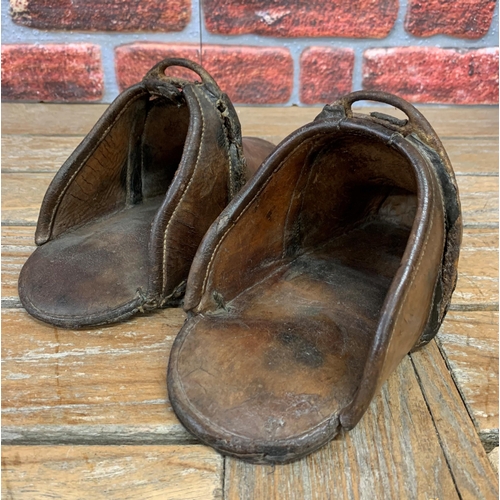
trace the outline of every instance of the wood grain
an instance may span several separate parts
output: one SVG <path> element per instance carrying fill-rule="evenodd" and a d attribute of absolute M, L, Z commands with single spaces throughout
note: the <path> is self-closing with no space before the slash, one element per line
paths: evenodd
<path fill-rule="evenodd" d="M 499 402 L 498 389 L 499 383 L 498 370 L 499 366 L 498 351 L 499 347 L 498 336 L 498 312 L 449 312 L 437 338 L 438 343 L 444 353 L 453 377 L 478 431 L 484 435 L 496 433 L 498 441 L 499 418 L 498 414 Z"/>
<path fill-rule="evenodd" d="M 17 444 L 52 443 L 102 444 L 107 443 L 173 443 L 194 441 L 177 420 L 167 400 L 166 371 L 170 347 L 184 321 L 185 315 L 181 309 L 165 309 L 107 327 L 73 331 L 56 328 L 33 319 L 22 309 L 3 309 L 2 372 L 2 421 L 4 442 Z"/>
<path fill-rule="evenodd" d="M 362 499 L 385 498 L 493 499 L 498 497 L 498 483 L 486 454 L 450 378 L 436 345 L 433 341 L 428 347 L 411 356 L 418 375 L 418 380 L 409 358 L 405 359 L 383 387 L 358 425 L 351 432 L 343 434 L 321 450 L 296 463 L 275 467 L 255 466 L 230 458 L 226 459 L 225 493 L 228 500 L 244 498 L 289 499 Z M 433 393 L 431 401 L 423 399 L 420 386 L 424 394 Z"/>
<path fill-rule="evenodd" d="M 360 422 L 352 431 L 343 434 L 319 451 L 295 463 L 277 467 L 255 466 L 230 458 L 226 459 L 225 493 L 228 500 L 251 499 L 323 500 L 327 498 L 336 499 L 448 499 L 459 498 L 437 435 L 409 358 L 405 358 L 374 400 Z M 483 478 L 474 476 L 477 481 L 482 482 Z M 479 486 L 488 489 L 489 485 Z"/>
<path fill-rule="evenodd" d="M 459 272 L 457 286 L 452 297 L 452 306 L 453 310 L 467 309 L 482 310 L 487 309 L 494 310 L 498 309 L 498 228 L 465 228 L 464 230 L 458 268 Z"/>
<path fill-rule="evenodd" d="M 108 105 L 96 104 L 38 104 L 4 103 L 2 107 L 2 129 L 4 134 L 82 135 L 86 135 L 106 109 Z M 498 137 L 498 108 L 494 106 L 417 106 L 432 125 L 440 137 Z M 237 112 L 241 122 L 244 135 L 277 137 L 282 138 L 306 123 L 312 121 L 320 112 L 322 107 L 305 108 L 301 107 L 237 107 Z M 377 111 L 398 116 L 404 116 L 392 107 L 371 106 L 359 108 L 355 110 L 365 113 Z"/>
<path fill-rule="evenodd" d="M 77 135 L 82 136 L 87 134 L 108 107 L 106 104 L 50 104 L 42 103 L 38 104 L 24 103 L 2 103 L 2 134 L 54 135 Z"/>
<path fill-rule="evenodd" d="M 456 175 L 474 174 L 493 175 L 498 175 L 499 167 L 498 155 L 499 145 L 498 137 L 494 138 L 462 138 L 458 139 L 452 138 L 447 138 L 443 139 L 443 144 L 448 154 Z"/>
<path fill-rule="evenodd" d="M 201 446 L 52 446 L 4 446 L 2 450 L 2 499 L 31 500 L 45 498 L 69 500 L 130 499 L 198 500 L 222 499 L 223 458 L 209 448 Z"/>
<path fill-rule="evenodd" d="M 492 499 L 499 497 L 498 480 L 492 468 L 478 435 L 464 406 L 462 400 L 436 344 L 433 340 L 423 349 L 411 355 L 420 386 L 434 423 L 443 450 L 455 483 L 462 499 Z"/>
<path fill-rule="evenodd" d="M 41 204 L 45 193 L 54 175 L 51 173 L 4 173 L 2 176 L 2 223 L 5 225 L 32 225 L 36 224 Z"/>
<path fill-rule="evenodd" d="M 57 172 L 64 162 L 79 144 L 83 140 L 84 136 L 34 136 L 12 135 L 4 135 L 2 138 L 2 172 L 30 172 L 34 173 L 43 172 Z"/>
<path fill-rule="evenodd" d="M 4 135 L 2 139 L 2 172 L 56 172 L 85 136 L 50 136 L 28 135 Z M 460 139 L 447 139 L 443 141 L 457 175 L 474 174 L 491 175 L 498 174 L 498 138 L 464 138 Z M 284 137 L 265 135 L 266 127 L 264 124 L 261 134 L 276 144 Z"/>
<path fill-rule="evenodd" d="M 498 498 L 498 483 L 477 433 L 488 450 L 498 444 L 498 314 L 492 310 L 498 307 L 498 109 L 494 107 L 420 107 L 444 142 L 457 174 L 465 225 L 458 282 L 451 309 L 436 342 L 406 358 L 376 397 L 358 426 L 312 455 L 292 465 L 272 467 L 254 466 L 232 459 L 224 460 L 210 449 L 201 446 L 178 422 L 168 402 L 165 377 L 170 347 L 186 316 L 180 309 L 162 310 L 105 328 L 72 331 L 54 328 L 30 318 L 20 306 L 16 284 L 21 266 L 33 250 L 34 227 L 44 193 L 52 177 L 108 106 L 104 105 L 3 104 L 2 196 L 3 244 L 2 283 L 3 314 L 2 373 L 4 498 L 216 498 L 241 499 L 414 498 L 419 499 Z M 276 142 L 315 117 L 322 108 L 239 108 L 244 134 L 264 137 Z M 401 116 L 399 112 L 380 107 L 362 111 L 376 110 Z"/>
<path fill-rule="evenodd" d="M 457 181 L 460 198 L 464 226 L 485 225 L 492 227 L 498 227 L 498 178 L 486 176 L 458 176 Z"/>
<path fill-rule="evenodd" d="M 36 223 L 41 203 L 46 190 L 53 177 L 53 173 L 4 173 L 2 185 L 2 220 L 5 225 L 23 225 Z M 486 225 L 493 226 L 498 224 L 498 178 L 491 176 L 458 176 L 457 178 L 460 194 L 464 224 L 469 225 Z"/>
<path fill-rule="evenodd" d="M 496 473 L 498 474 L 499 470 L 499 448 L 497 445 L 492 451 L 488 453 L 488 457 Z"/>
<path fill-rule="evenodd" d="M 29 256 L 35 250 L 34 238 L 35 226 L 6 226 L 2 228 L 2 261 L 1 266 L 2 272 L 1 276 L 2 294 L 2 307 L 20 307 L 18 295 L 18 280 L 21 269 Z"/>

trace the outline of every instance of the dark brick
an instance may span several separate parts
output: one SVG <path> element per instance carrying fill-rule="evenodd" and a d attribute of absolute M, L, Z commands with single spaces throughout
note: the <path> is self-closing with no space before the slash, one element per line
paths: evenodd
<path fill-rule="evenodd" d="M 289 52 L 286 48 L 212 45 L 204 45 L 202 64 L 235 103 L 258 104 L 285 103 L 290 99 L 293 83 L 293 62 Z M 116 48 L 116 70 L 119 87 L 123 90 L 129 86 L 140 81 L 149 68 L 165 57 L 183 57 L 199 62 L 199 46 L 190 44 L 172 44 L 136 43 Z M 175 75 L 186 76 L 185 71 Z M 188 78 L 194 78 L 192 73 Z"/>
<path fill-rule="evenodd" d="M 498 103 L 498 75 L 499 65 L 498 48 L 489 48 L 473 50 L 442 49 L 433 47 L 401 47 L 386 49 L 371 49 L 364 52 L 363 71 L 363 87 L 368 90 L 383 90 L 397 94 L 410 101 L 425 103 L 476 104 L 487 104 Z"/>
<path fill-rule="evenodd" d="M 458 0 L 451 2 L 447 0 L 409 0 L 408 8 L 405 21 L 405 27 L 408 32 L 416 36 L 426 37 L 438 34 L 442 34 L 469 39 L 475 39 L 483 37 L 488 31 L 491 24 L 496 0 Z"/>
<path fill-rule="evenodd" d="M 342 37 L 365 38 L 382 38 L 388 35 L 396 19 L 398 11 L 398 0 L 275 0 L 271 2 L 267 0 L 203 0 L 206 28 L 214 33 L 235 35 L 249 33 L 281 37 Z"/>
<path fill-rule="evenodd" d="M 90 44 L 56 44 L 36 45 L 20 44 L 20 45 L 2 45 L 2 100 L 43 101 L 97 101 L 102 99 L 104 85 L 101 64 L 100 50 L 98 46 Z"/>
<path fill-rule="evenodd" d="M 12 20 L 19 24 L 35 28 L 46 29 L 82 30 L 95 31 L 180 31 L 184 29 L 190 20 L 191 0 L 126 0 L 10 0 Z"/>
<path fill-rule="evenodd" d="M 330 103 L 342 95 L 348 93 L 352 90 L 352 80 L 354 61 L 354 51 L 351 49 L 335 49 L 327 47 L 310 47 L 303 51 L 300 58 L 300 99 L 305 104 Z"/>

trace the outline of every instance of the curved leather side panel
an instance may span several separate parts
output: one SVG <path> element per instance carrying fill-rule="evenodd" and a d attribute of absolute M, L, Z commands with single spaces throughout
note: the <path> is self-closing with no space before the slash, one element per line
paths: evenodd
<path fill-rule="evenodd" d="M 189 276 L 184 305 L 185 310 L 193 309 L 197 312 L 218 307 L 213 291 L 223 296 L 225 300 L 230 300 L 243 289 L 255 282 L 260 274 L 267 274 L 274 262 L 282 257 L 287 214 L 293 190 L 299 180 L 304 162 L 309 151 L 309 140 L 318 134 L 317 129 L 330 129 L 331 125 L 315 124 L 308 127 L 306 132 L 298 131 L 286 140 L 286 147 L 281 144 L 268 158 L 243 191 L 221 214 L 206 234 L 194 259 Z M 251 240 L 243 240 L 231 231 L 237 221 L 248 229 L 247 234 Z M 280 169 L 287 162 L 293 162 L 295 167 Z M 262 190 L 266 191 L 266 196 L 254 202 Z"/>
<path fill-rule="evenodd" d="M 445 240 L 445 218 L 442 193 L 433 168 L 408 141 L 399 136 L 393 139 L 393 144 L 410 152 L 417 174 L 419 189 L 419 208 L 403 259 L 403 264 L 393 280 L 382 310 L 377 331 L 358 391 L 351 404 L 342 411 L 340 420 L 343 427 L 349 429 L 355 426 L 368 407 L 373 397 L 380 387 L 409 351 L 414 347 L 427 323 L 432 308 L 436 283 L 440 276 Z"/>
<path fill-rule="evenodd" d="M 127 187 L 124 178 L 128 155 L 131 125 L 144 106 L 147 93 L 143 87 L 136 85 L 123 93 L 116 99 L 96 124 L 84 140 L 75 150 L 62 166 L 51 183 L 45 195 L 41 208 L 35 238 L 36 243 L 40 245 L 70 229 L 90 221 L 95 216 L 110 213 L 125 205 L 127 196 Z"/>
<path fill-rule="evenodd" d="M 158 215 L 153 223 L 150 247 L 150 257 L 153 262 L 149 294 L 167 298 L 186 279 L 192 259 L 202 238 L 209 226 L 227 204 L 229 199 L 229 176 L 230 164 L 227 141 L 224 133 L 222 120 L 214 105 L 208 98 L 202 86 L 190 85 L 183 88 L 190 112 L 190 124 L 181 162 Z"/>

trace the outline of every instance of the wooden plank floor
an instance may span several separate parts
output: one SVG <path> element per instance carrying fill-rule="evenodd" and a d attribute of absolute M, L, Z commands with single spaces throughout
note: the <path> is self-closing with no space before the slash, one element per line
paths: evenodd
<path fill-rule="evenodd" d="M 55 172 L 105 110 L 103 105 L 4 104 L 2 110 L 2 246 L 2 362 L 2 498 L 163 499 L 411 499 L 498 498 L 498 481 L 486 454 L 498 445 L 498 109 L 493 107 L 425 107 L 421 108 L 443 140 L 455 168 L 461 196 L 465 228 L 457 289 L 447 318 L 437 338 L 428 347 L 406 358 L 386 383 L 357 427 L 303 460 L 282 467 L 255 466 L 223 457 L 199 443 L 184 430 L 173 413 L 167 398 L 165 374 L 170 347 L 185 318 L 181 308 L 159 311 L 110 327 L 76 331 L 54 328 L 34 320 L 21 308 L 17 294 L 17 279 L 22 265 L 33 250 L 34 228 L 43 194 Z M 263 137 L 276 142 L 314 117 L 320 109 L 290 108 L 238 108 L 244 134 Z"/>

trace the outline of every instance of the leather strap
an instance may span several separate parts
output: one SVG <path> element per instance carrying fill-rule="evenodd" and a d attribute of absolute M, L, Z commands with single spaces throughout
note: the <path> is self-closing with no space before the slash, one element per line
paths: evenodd
<path fill-rule="evenodd" d="M 241 129 L 236 112 L 228 96 L 222 92 L 217 83 L 203 67 L 190 60 L 178 58 L 167 58 L 155 65 L 146 75 L 143 80 L 143 84 L 153 92 L 160 92 L 162 96 L 172 100 L 181 98 L 181 90 L 188 85 L 194 85 L 190 81 L 165 75 L 165 69 L 176 66 L 187 68 L 200 76 L 202 83 L 198 88 L 203 89 L 206 95 L 213 103 L 220 115 L 223 125 L 229 151 L 230 161 L 229 184 L 230 200 L 237 194 L 246 181 L 245 175 L 246 167 L 242 144 Z"/>

